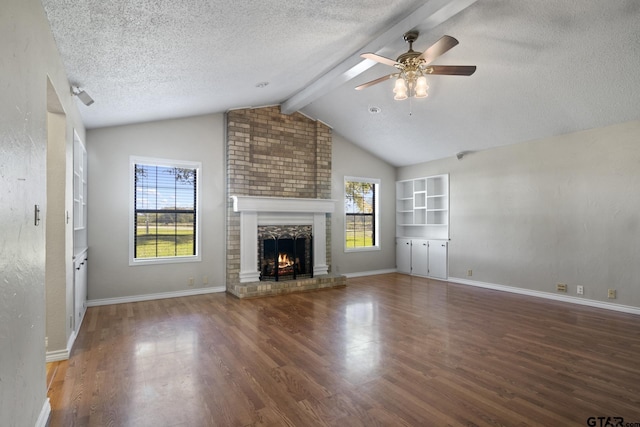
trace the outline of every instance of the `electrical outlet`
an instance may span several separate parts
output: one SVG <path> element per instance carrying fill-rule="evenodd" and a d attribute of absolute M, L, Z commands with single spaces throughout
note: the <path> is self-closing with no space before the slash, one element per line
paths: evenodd
<path fill-rule="evenodd" d="M 608 289 L 608 298 L 611 299 L 615 299 L 616 297 L 616 290 L 614 289 Z"/>
<path fill-rule="evenodd" d="M 577 285 L 577 289 L 576 287 L 577 293 L 579 295 L 583 295 L 584 293 L 584 289 L 582 285 Z"/>
<path fill-rule="evenodd" d="M 194 285 L 194 278 L 192 277 L 191 276 L 188 280 L 188 285 L 189 287 L 193 287 Z"/>
<path fill-rule="evenodd" d="M 470 276 L 468 277 L 472 276 L 473 273 L 471 269 L 470 268 L 467 272 L 467 276 Z"/>
<path fill-rule="evenodd" d="M 567 292 L 567 285 L 564 283 L 557 283 L 556 288 L 558 292 Z"/>
<path fill-rule="evenodd" d="M 206 285 L 207 283 L 208 285 L 209 281 L 208 276 L 203 276 L 202 283 Z"/>
<path fill-rule="evenodd" d="M 48 337 L 45 337 L 45 348 L 49 347 L 48 346 Z"/>

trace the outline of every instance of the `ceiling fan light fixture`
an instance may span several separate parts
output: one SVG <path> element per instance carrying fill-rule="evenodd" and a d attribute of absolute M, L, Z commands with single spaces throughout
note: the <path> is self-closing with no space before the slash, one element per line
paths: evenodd
<path fill-rule="evenodd" d="M 404 100 L 408 98 L 407 92 L 405 91 L 401 91 L 403 92 L 397 92 L 394 97 L 394 100 Z"/>
<path fill-rule="evenodd" d="M 417 98 L 424 98 L 428 96 L 427 90 L 428 88 L 427 82 L 425 76 L 421 76 L 417 78 L 415 89 L 415 95 L 413 95 Z"/>
<path fill-rule="evenodd" d="M 393 93 L 399 94 L 404 92 L 405 96 L 407 91 L 407 86 L 405 81 L 402 77 L 398 77 L 395 83 L 394 90 L 393 88 Z"/>
<path fill-rule="evenodd" d="M 405 41 L 409 43 L 409 50 L 401 55 L 395 60 L 378 55 L 370 52 L 361 54 L 361 57 L 394 67 L 399 71 L 395 73 L 387 75 L 357 86 L 355 90 L 360 90 L 383 82 L 391 78 L 397 77 L 393 91 L 395 100 L 404 100 L 409 97 L 424 98 L 428 96 L 428 87 L 425 75 L 447 75 L 470 76 L 476 71 L 476 66 L 429 66 L 431 62 L 458 44 L 458 40 L 450 36 L 445 35 L 423 52 L 417 52 L 412 49 L 412 45 L 418 37 L 418 31 L 410 31 L 404 34 Z"/>

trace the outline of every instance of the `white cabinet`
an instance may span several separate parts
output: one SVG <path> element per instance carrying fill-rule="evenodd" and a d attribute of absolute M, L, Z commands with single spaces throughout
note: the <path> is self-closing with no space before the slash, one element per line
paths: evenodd
<path fill-rule="evenodd" d="M 87 288 L 88 253 L 85 251 L 77 255 L 74 264 L 74 329 L 77 333 L 82 322 L 86 310 Z"/>
<path fill-rule="evenodd" d="M 433 278 L 445 280 L 448 278 L 448 241 L 429 241 L 428 252 L 428 276 Z"/>
<path fill-rule="evenodd" d="M 411 274 L 422 276 L 428 276 L 429 269 L 428 256 L 428 249 L 429 241 L 425 240 L 412 240 L 411 251 L 412 249 L 411 258 Z"/>
<path fill-rule="evenodd" d="M 396 241 L 396 265 L 397 271 L 403 273 L 407 274 L 411 274 L 412 257 L 411 244 L 411 239 L 398 238 Z"/>
<path fill-rule="evenodd" d="M 433 176 L 400 181 L 396 182 L 396 237 L 404 237 L 447 240 L 449 236 L 449 174 L 442 174 Z"/>
<path fill-rule="evenodd" d="M 448 242 L 444 240 L 433 240 L 400 238 L 396 238 L 396 267 L 398 272 L 408 274 L 444 280 L 448 279 Z"/>

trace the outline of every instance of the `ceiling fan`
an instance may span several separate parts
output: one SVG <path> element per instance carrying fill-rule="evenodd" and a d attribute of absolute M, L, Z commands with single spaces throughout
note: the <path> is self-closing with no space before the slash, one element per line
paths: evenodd
<path fill-rule="evenodd" d="M 458 40 L 448 35 L 444 36 L 423 52 L 416 52 L 411 48 L 419 35 L 418 31 L 410 31 L 404 34 L 404 40 L 409 43 L 409 50 L 401 55 L 395 60 L 372 53 L 362 53 L 361 57 L 398 68 L 398 72 L 387 75 L 358 86 L 354 89 L 360 90 L 393 78 L 397 78 L 393 91 L 395 95 L 393 99 L 400 100 L 406 99 L 409 95 L 419 98 L 427 97 L 427 88 L 426 75 L 450 75 L 471 76 L 476 70 L 476 66 L 450 66 L 428 65 L 434 60 L 458 44 Z"/>

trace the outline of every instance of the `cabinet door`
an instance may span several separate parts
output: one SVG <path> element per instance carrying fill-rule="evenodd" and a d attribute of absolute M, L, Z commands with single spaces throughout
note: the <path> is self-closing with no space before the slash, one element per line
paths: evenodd
<path fill-rule="evenodd" d="M 411 264 L 411 270 L 412 274 L 422 276 L 427 276 L 429 271 L 428 252 L 428 240 L 420 240 L 414 239 L 412 241 Z"/>
<path fill-rule="evenodd" d="M 74 328 L 75 332 L 78 332 L 80 326 L 86 310 L 87 288 L 87 278 L 88 258 L 85 253 L 80 260 L 76 260 L 75 264 L 74 285 Z"/>
<path fill-rule="evenodd" d="M 396 261 L 397 271 L 401 273 L 410 274 L 411 272 L 411 240 L 409 239 L 398 238 L 396 241 Z"/>
<path fill-rule="evenodd" d="M 448 279 L 448 242 L 444 241 L 429 241 L 428 249 L 429 269 L 428 276 L 439 279 Z"/>

